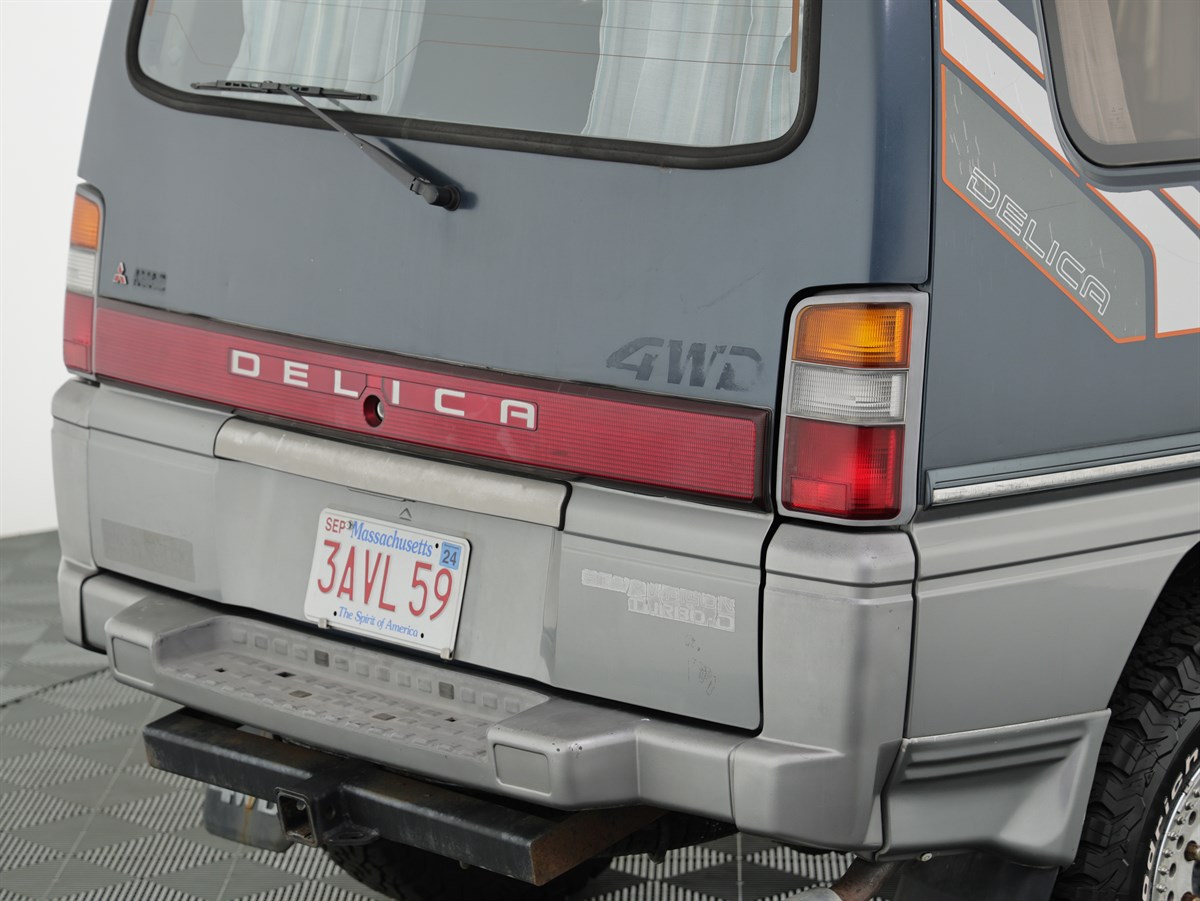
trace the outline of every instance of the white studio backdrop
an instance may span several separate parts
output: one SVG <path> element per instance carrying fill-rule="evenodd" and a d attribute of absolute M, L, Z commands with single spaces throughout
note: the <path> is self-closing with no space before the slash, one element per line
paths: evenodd
<path fill-rule="evenodd" d="M 61 337 L 67 246 L 80 146 L 109 0 L 0 0 L 0 537 L 55 528 L 56 524 L 51 469 L 51 396 L 67 376 L 62 362 Z"/>

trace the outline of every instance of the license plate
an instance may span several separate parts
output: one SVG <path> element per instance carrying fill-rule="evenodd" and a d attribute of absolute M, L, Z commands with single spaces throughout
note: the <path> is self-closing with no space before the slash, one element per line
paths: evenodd
<path fill-rule="evenodd" d="M 424 531 L 328 508 L 321 513 L 306 592 L 304 611 L 306 618 L 324 626 L 430 651 L 447 658 L 452 655 L 459 623 L 470 548 L 469 543 L 461 538 Z"/>

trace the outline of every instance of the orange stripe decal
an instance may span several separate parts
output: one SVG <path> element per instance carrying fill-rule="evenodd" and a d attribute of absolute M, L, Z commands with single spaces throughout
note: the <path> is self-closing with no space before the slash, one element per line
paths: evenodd
<path fill-rule="evenodd" d="M 1184 207 L 1164 189 L 1160 189 L 1159 194 L 1173 206 L 1186 221 L 1190 222 L 1193 227 L 1200 230 L 1200 221 L 1193 217 L 1188 210 Z"/>

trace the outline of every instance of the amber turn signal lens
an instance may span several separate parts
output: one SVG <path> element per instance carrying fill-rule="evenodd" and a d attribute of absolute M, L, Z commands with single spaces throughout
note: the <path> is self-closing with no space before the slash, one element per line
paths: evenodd
<path fill-rule="evenodd" d="M 844 367 L 880 368 L 903 368 L 908 366 L 911 308 L 909 304 L 829 304 L 810 306 L 802 311 L 797 321 L 793 347 L 793 359 Z"/>
<path fill-rule="evenodd" d="M 100 229 L 100 208 L 95 202 L 81 195 L 75 194 L 74 205 L 70 236 L 70 245 L 94 250 L 98 249 Z"/>

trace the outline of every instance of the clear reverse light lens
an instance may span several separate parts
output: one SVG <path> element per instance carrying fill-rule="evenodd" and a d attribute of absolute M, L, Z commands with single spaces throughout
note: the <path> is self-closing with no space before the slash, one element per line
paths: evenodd
<path fill-rule="evenodd" d="M 859 370 L 848 370 L 793 362 L 791 391 L 788 414 L 816 419 L 862 425 L 897 423 L 904 419 L 907 372 Z"/>
<path fill-rule="evenodd" d="M 75 247 L 71 247 L 68 252 L 67 273 L 67 289 L 73 292 L 86 295 L 93 295 L 95 288 L 96 260 L 96 252 Z"/>

